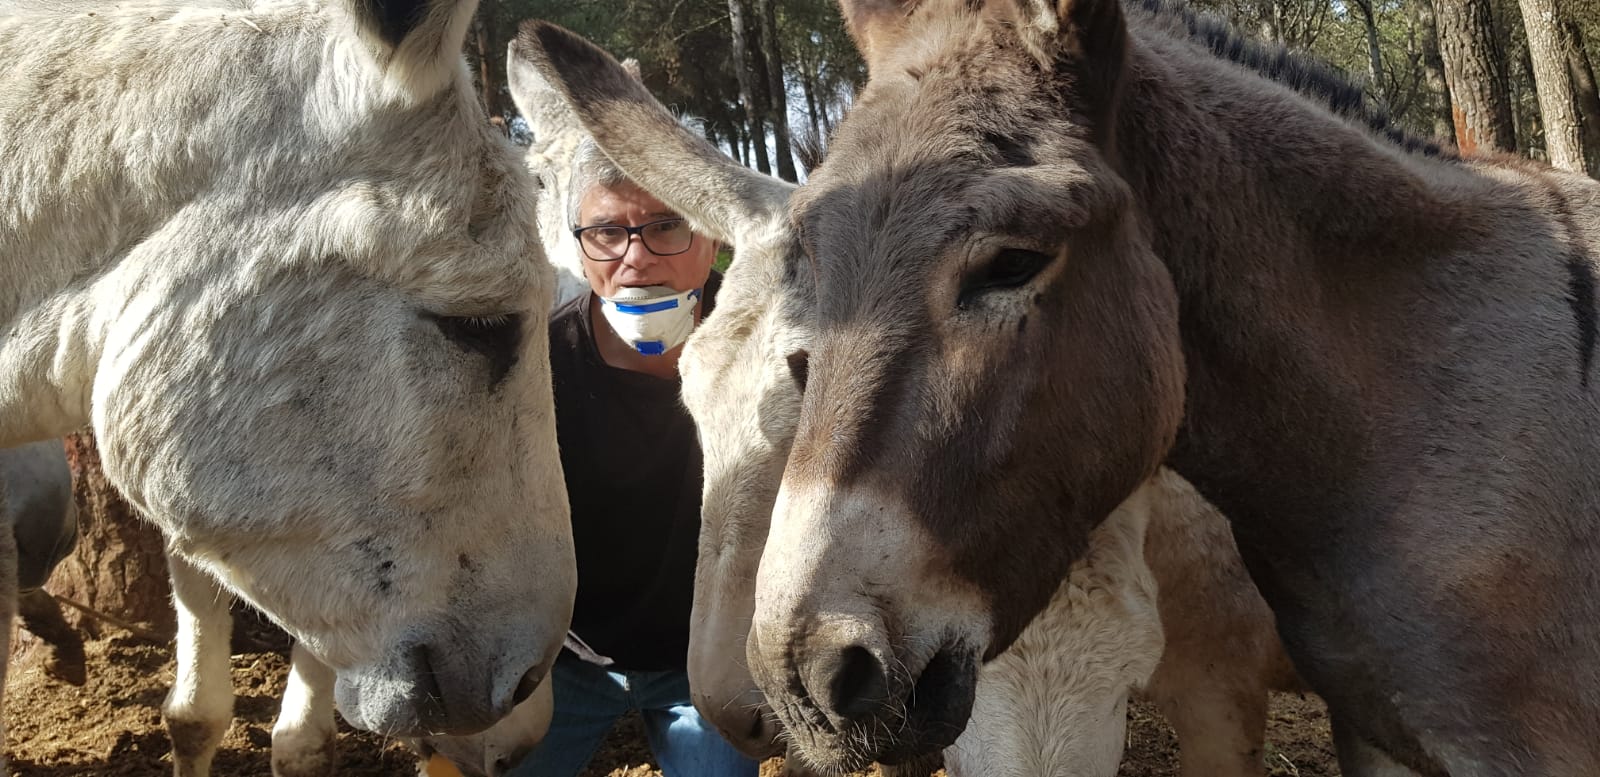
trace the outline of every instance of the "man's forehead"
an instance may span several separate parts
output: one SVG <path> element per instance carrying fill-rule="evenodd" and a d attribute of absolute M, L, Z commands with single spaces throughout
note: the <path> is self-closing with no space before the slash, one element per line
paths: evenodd
<path fill-rule="evenodd" d="M 652 215 L 677 216 L 677 212 L 646 191 L 631 182 L 624 181 L 611 185 L 597 183 L 591 186 L 582 199 L 581 206 L 583 211 L 598 214 L 610 213 L 631 208 L 637 208 Z"/>

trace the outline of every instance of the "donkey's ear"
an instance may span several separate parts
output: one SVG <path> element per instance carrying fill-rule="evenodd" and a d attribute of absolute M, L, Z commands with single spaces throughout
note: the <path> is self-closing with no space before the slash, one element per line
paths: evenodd
<path fill-rule="evenodd" d="M 518 43 L 514 41 L 509 45 L 507 59 L 507 85 L 514 104 L 528 125 L 535 140 L 535 147 L 539 147 L 559 133 L 581 128 L 578 119 L 570 110 L 565 99 L 530 60 L 518 55 Z"/>
<path fill-rule="evenodd" d="M 447 87 L 460 62 L 466 33 L 479 0 L 341 0 L 352 20 L 357 37 L 364 42 L 387 79 L 417 100 L 428 97 Z"/>
<path fill-rule="evenodd" d="M 839 0 L 841 13 L 848 32 L 855 43 L 870 71 L 878 71 L 890 53 L 894 50 L 907 29 L 909 15 L 923 0 Z"/>
<path fill-rule="evenodd" d="M 600 148 L 629 179 L 689 219 L 697 229 L 723 241 L 738 244 L 743 232 L 763 227 L 784 214 L 792 185 L 737 165 L 701 137 L 685 128 L 647 91 L 642 83 L 606 52 L 565 29 L 543 21 L 525 22 L 508 50 L 508 81 L 524 66 L 533 70 L 559 95 Z"/>
<path fill-rule="evenodd" d="M 993 5 L 1015 29 L 1021 43 L 1045 70 L 1068 73 L 1073 81 L 1072 96 L 1090 116 L 1107 120 L 1115 109 L 1117 89 L 1125 62 L 1127 47 L 1127 32 L 1120 0 L 996 0 Z"/>
<path fill-rule="evenodd" d="M 514 39 L 508 46 L 507 61 L 507 83 L 513 102 L 528 125 L 535 140 L 534 148 L 538 148 L 551 139 L 568 131 L 583 131 L 580 121 L 568 106 L 566 99 L 545 77 L 529 59 L 518 54 L 521 45 Z M 628 58 L 621 63 L 623 70 L 635 80 L 641 80 L 639 65 L 636 59 Z"/>
<path fill-rule="evenodd" d="M 1126 47 L 1127 34 L 1120 0 L 999 0 L 995 4 L 1015 27 L 1021 42 L 1047 69 L 1066 61 L 1076 68 L 1096 65 L 1120 72 Z"/>

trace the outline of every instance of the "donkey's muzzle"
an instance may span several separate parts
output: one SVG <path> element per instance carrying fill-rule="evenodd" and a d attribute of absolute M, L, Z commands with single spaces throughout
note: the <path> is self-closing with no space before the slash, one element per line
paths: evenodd
<path fill-rule="evenodd" d="M 787 649 L 787 660 L 760 662 L 765 670 L 755 672 L 789 734 L 792 749 L 823 772 L 853 771 L 873 762 L 900 764 L 939 752 L 955 742 L 971 714 L 977 671 L 977 655 L 958 644 L 945 644 L 931 654 L 916 655 L 913 639 L 891 647 L 882 628 L 871 628 L 850 619 L 838 619 L 810 627 Z"/>
<path fill-rule="evenodd" d="M 491 668 L 449 649 L 430 643 L 415 643 L 405 650 L 398 661 L 338 674 L 335 693 L 341 714 L 356 727 L 394 737 L 463 736 L 486 730 L 507 716 L 521 702 L 529 697 L 547 674 L 558 646 L 553 646 L 546 657 Z"/>

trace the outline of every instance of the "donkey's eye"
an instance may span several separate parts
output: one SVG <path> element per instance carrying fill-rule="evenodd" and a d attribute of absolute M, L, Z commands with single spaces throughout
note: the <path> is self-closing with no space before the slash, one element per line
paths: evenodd
<path fill-rule="evenodd" d="M 1020 287 L 1029 282 L 1052 261 L 1052 257 L 1043 253 L 1021 249 L 1003 249 L 984 266 L 964 279 L 957 301 L 958 307 L 965 308 L 978 296 L 987 291 Z"/>
<path fill-rule="evenodd" d="M 497 386 L 505 377 L 517 360 L 522 336 L 522 317 L 514 313 L 481 317 L 459 316 L 430 316 L 446 339 L 463 350 L 481 355 L 489 359 L 491 387 Z"/>

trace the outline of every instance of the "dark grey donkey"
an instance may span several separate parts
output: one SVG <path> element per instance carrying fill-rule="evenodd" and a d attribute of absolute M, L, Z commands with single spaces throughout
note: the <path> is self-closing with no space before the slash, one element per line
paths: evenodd
<path fill-rule="evenodd" d="M 66 624 L 54 599 L 41 588 L 57 565 L 74 547 L 78 538 L 78 515 L 73 497 L 71 475 L 61 440 L 51 440 L 0 450 L 0 492 L 4 497 L 0 513 L 0 523 L 11 530 L 0 535 L 0 607 L 7 625 L 12 614 L 20 615 L 24 627 L 47 643 L 53 652 L 44 666 L 52 675 L 77 686 L 84 682 L 84 657 L 81 637 Z"/>

